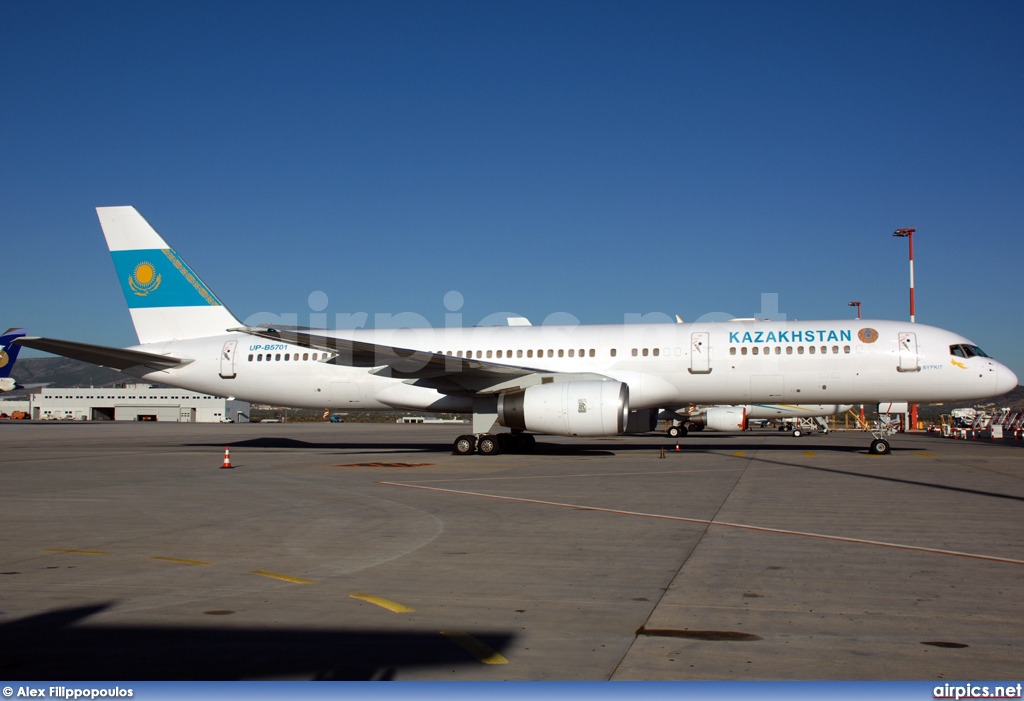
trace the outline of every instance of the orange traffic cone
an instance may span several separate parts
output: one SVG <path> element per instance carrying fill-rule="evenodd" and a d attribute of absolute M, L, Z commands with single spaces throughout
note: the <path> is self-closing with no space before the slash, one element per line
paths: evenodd
<path fill-rule="evenodd" d="M 680 446 L 678 441 L 676 442 L 675 451 L 678 452 L 680 451 Z"/>
<path fill-rule="evenodd" d="M 223 469 L 228 469 L 233 468 L 230 460 L 230 456 L 229 447 L 225 446 L 225 450 L 223 463 L 221 467 Z"/>

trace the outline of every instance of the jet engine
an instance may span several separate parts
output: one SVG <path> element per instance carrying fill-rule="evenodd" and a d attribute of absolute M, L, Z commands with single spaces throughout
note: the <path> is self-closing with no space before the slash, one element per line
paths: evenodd
<path fill-rule="evenodd" d="M 745 407 L 739 406 L 734 407 L 726 406 L 719 407 L 710 407 L 704 413 L 704 423 L 707 428 L 717 431 L 738 431 L 747 429 L 747 413 Z"/>
<path fill-rule="evenodd" d="M 628 419 L 628 386 L 621 382 L 607 381 L 569 381 L 530 386 L 524 390 L 502 394 L 498 401 L 498 422 L 505 427 L 562 436 L 600 436 L 620 434 L 624 432 Z"/>

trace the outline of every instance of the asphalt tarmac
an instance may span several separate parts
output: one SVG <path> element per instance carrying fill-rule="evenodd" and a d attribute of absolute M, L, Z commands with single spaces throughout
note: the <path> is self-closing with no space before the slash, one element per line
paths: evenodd
<path fill-rule="evenodd" d="M 843 432 L 797 438 L 771 431 L 693 434 L 678 441 L 659 436 L 572 439 L 540 437 L 534 454 L 454 457 L 450 445 L 463 426 L 344 424 L 227 425 L 0 422 L 0 677 L 31 680 L 233 680 L 237 679 L 430 680 L 879 680 L 1020 679 L 1024 657 L 1024 441 L 956 441 L 925 435 L 896 435 L 891 456 L 868 456 L 869 435 Z M 228 445 L 232 469 L 221 468 Z"/>

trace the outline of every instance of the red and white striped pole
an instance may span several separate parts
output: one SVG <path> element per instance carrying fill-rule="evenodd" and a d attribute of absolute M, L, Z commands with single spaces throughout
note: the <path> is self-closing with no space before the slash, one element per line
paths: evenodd
<path fill-rule="evenodd" d="M 915 323 L 915 306 L 914 283 L 914 265 L 913 242 L 913 234 L 916 230 L 914 227 L 897 229 L 892 236 L 901 237 L 907 237 L 909 242 L 910 289 L 909 293 L 910 307 L 910 319 L 911 323 Z"/>
<path fill-rule="evenodd" d="M 909 244 L 909 258 L 910 280 L 909 298 L 910 306 L 910 322 L 915 324 L 915 304 L 914 279 L 913 233 L 917 230 L 913 227 L 897 229 L 892 236 L 901 237 L 907 237 Z M 917 429 L 917 404 L 912 404 L 910 408 L 910 429 Z"/>

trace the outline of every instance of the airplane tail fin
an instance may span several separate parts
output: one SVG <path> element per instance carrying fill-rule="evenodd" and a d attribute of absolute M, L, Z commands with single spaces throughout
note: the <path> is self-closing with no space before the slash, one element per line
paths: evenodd
<path fill-rule="evenodd" d="M 0 338 L 0 378 L 9 378 L 15 362 L 21 349 L 20 345 L 12 343 L 15 339 L 26 335 L 25 329 L 12 329 L 7 330 Z"/>
<path fill-rule="evenodd" d="M 98 207 L 97 212 L 140 343 L 144 344 L 219 335 L 241 324 L 192 270 L 132 206 Z"/>

